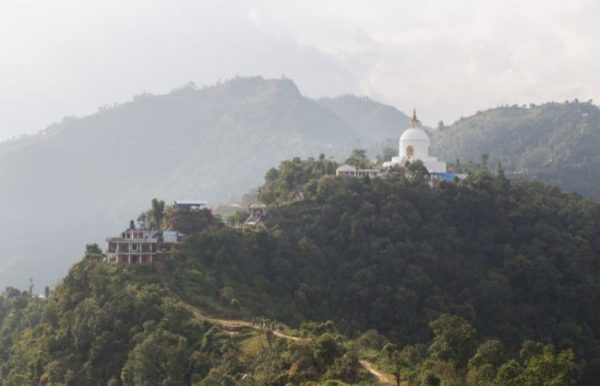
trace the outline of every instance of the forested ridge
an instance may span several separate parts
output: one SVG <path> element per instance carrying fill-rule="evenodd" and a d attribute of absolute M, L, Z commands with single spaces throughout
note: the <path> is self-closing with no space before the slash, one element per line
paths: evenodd
<path fill-rule="evenodd" d="M 493 171 L 499 162 L 511 176 L 532 180 L 536 179 L 557 186 L 566 191 L 573 191 L 600 201 L 600 191 L 598 181 L 600 177 L 600 158 L 597 150 L 600 145 L 600 109 L 590 101 L 582 102 L 577 100 L 558 103 L 531 104 L 527 106 L 506 106 L 482 110 L 471 116 L 462 118 L 448 126 L 441 125 L 432 135 L 432 153 L 451 163 L 481 162 L 483 156 L 487 158 L 486 162 Z"/>
<path fill-rule="evenodd" d="M 230 302 L 247 314 L 264 314 L 272 318 L 294 324 L 306 320 L 333 320 L 340 329 L 350 335 L 373 328 L 399 344 L 415 344 L 428 342 L 432 335 L 428 323 L 443 313 L 457 315 L 468 321 L 482 337 L 500 339 L 507 349 L 517 352 L 523 341 L 531 339 L 573 349 L 581 360 L 595 361 L 599 353 L 598 329 L 600 314 L 600 240 L 600 208 L 592 202 L 535 182 L 511 181 L 501 174 L 476 173 L 463 182 L 442 184 L 434 189 L 414 176 L 373 180 L 334 177 L 332 161 L 322 159 L 306 161 L 291 160 L 268 172 L 258 197 L 270 204 L 271 223 L 264 229 L 252 232 L 239 232 L 226 229 L 202 233 L 191 239 L 174 261 L 187 268 L 195 266 L 202 275 L 192 280 L 185 280 L 186 273 L 179 269 L 174 275 L 180 286 L 191 285 L 191 293 L 207 293 L 210 287 L 222 304 Z M 305 201 L 293 202 L 294 192 L 303 190 Z"/>
<path fill-rule="evenodd" d="M 424 385 L 594 385 L 600 373 L 600 291 L 600 207 L 592 202 L 538 183 L 508 180 L 503 174 L 474 173 L 466 180 L 429 187 L 424 170 L 418 163 L 388 179 L 360 179 L 335 177 L 336 162 L 323 158 L 287 161 L 267 172 L 258 197 L 269 206 L 268 224 L 250 228 L 215 226 L 191 236 L 158 266 L 127 267 L 106 263 L 99 250 L 93 246 L 46 300 L 10 289 L 0 297 L 0 328 L 1 384 L 222 385 L 299 385 L 372 384 L 376 381 L 358 362 L 364 358 L 389 375 L 390 383 Z M 252 320 L 266 329 L 231 333 L 217 325 L 195 318 L 182 301 L 225 318 Z M 306 340 L 294 341 L 274 337 L 271 329 L 283 329 Z"/>

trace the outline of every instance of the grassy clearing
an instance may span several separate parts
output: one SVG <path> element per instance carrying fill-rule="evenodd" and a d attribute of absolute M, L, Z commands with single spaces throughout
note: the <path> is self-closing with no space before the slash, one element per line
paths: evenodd
<path fill-rule="evenodd" d="M 265 347 L 268 346 L 268 343 L 264 332 L 258 331 L 254 331 L 246 335 L 238 341 L 241 352 L 245 355 L 252 356 L 256 355 L 260 351 Z"/>

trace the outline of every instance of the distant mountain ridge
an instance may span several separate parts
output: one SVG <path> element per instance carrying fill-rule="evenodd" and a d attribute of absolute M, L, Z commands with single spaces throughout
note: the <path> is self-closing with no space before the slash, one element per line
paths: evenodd
<path fill-rule="evenodd" d="M 79 118 L 67 118 L 36 135 L 0 144 L 0 239 L 2 263 L 0 267 L 0 287 L 14 285 L 25 289 L 31 276 L 39 289 L 61 277 L 89 241 L 103 243 L 103 237 L 119 232 L 122 225 L 145 208 L 152 198 L 157 197 L 170 201 L 181 197 L 203 199 L 215 204 L 238 196 L 262 182 L 263 173 L 284 159 L 320 155 L 344 157 L 355 147 L 366 147 L 371 139 L 388 136 L 390 127 L 396 126 L 399 134 L 405 124 L 404 115 L 393 108 L 367 99 L 344 97 L 343 101 L 330 100 L 326 103 L 304 97 L 291 79 L 237 78 L 211 86 L 199 88 L 191 84 L 164 95 L 145 94 L 134 97 L 132 101 L 101 109 L 95 114 Z M 360 121 L 345 118 L 341 112 L 349 110 L 342 105 L 352 102 L 352 106 L 366 105 L 361 111 L 370 111 L 368 120 Z M 381 133 L 375 131 L 371 122 L 386 122 Z M 334 103 L 339 110 L 327 108 Z"/>
<path fill-rule="evenodd" d="M 405 127 L 410 119 L 406 114 L 391 106 L 382 104 L 365 97 L 360 97 L 353 95 L 345 95 L 335 98 L 322 98 L 317 101 L 320 105 L 337 114 L 342 120 L 346 124 L 366 138 L 370 138 L 375 141 L 379 141 L 387 139 L 397 139 L 401 132 Z M 400 122 L 402 126 L 398 126 Z"/>

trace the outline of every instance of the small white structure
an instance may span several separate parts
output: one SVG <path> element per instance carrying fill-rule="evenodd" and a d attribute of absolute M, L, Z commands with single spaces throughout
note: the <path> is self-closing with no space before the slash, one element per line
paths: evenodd
<path fill-rule="evenodd" d="M 185 236 L 184 234 L 177 231 L 162 231 L 162 237 L 163 243 L 172 244 L 178 243 L 178 242 L 182 241 L 183 237 Z"/>
<path fill-rule="evenodd" d="M 354 176 L 356 172 L 356 167 L 355 167 L 351 165 L 346 164 L 339 166 L 336 170 L 336 176 Z"/>
<path fill-rule="evenodd" d="M 208 204 L 206 201 L 192 200 L 175 200 L 173 206 L 174 210 L 178 211 L 189 212 L 195 212 L 203 210 L 208 209 Z"/>
<path fill-rule="evenodd" d="M 416 111 L 413 111 L 413 116 L 411 120 L 411 127 L 405 130 L 399 140 L 399 155 L 390 161 L 382 163 L 385 168 L 390 168 L 396 165 L 404 165 L 408 162 L 412 162 L 418 160 L 422 161 L 424 165 L 430 173 L 446 173 L 446 163 L 438 160 L 437 158 L 429 154 L 430 140 L 426 132 L 421 127 L 420 122 L 417 118 Z"/>
<path fill-rule="evenodd" d="M 384 173 L 379 169 L 358 169 L 352 165 L 344 164 L 336 169 L 336 176 L 362 177 L 366 176 L 370 178 L 382 176 Z"/>

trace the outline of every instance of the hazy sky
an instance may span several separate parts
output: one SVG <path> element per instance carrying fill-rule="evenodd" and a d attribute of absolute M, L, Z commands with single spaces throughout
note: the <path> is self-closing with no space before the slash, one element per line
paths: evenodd
<path fill-rule="evenodd" d="M 442 119 L 448 123 L 479 110 L 499 105 L 579 98 L 600 100 L 600 2 L 596 0 L 542 1 L 504 0 L 320 1 L 260 0 L 255 1 L 153 0 L 0 0 L 0 139 L 39 130 L 67 115 L 84 115 L 96 111 L 98 107 L 124 101 L 141 92 L 163 93 L 192 81 L 202 86 L 238 75 L 286 76 L 295 80 L 303 93 L 312 97 L 350 93 L 364 94 L 407 111 L 416 106 L 423 120 L 431 125 Z"/>

